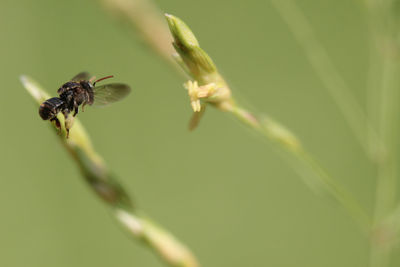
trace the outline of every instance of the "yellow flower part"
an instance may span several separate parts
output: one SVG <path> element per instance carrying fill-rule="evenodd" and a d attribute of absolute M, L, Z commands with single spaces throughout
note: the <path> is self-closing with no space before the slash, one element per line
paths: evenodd
<path fill-rule="evenodd" d="M 217 87 L 215 83 L 211 83 L 203 86 L 199 86 L 197 82 L 198 81 L 192 81 L 190 80 L 184 84 L 184 87 L 188 90 L 188 94 L 190 98 L 191 105 L 194 112 L 200 112 L 201 108 L 201 106 L 200 99 L 205 98 L 207 98 L 214 95 L 217 89 Z"/>

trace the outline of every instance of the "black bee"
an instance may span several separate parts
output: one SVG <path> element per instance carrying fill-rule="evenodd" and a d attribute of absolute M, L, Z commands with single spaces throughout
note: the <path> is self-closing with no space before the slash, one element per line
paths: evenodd
<path fill-rule="evenodd" d="M 72 127 L 73 119 L 78 113 L 80 105 L 83 111 L 86 104 L 93 105 L 91 104 L 103 106 L 120 100 L 130 93 L 130 88 L 128 85 L 119 83 L 114 83 L 96 86 L 96 83 L 114 76 L 107 76 L 94 81 L 94 77 L 91 79 L 89 73 L 85 72 L 81 72 L 71 79 L 71 81 L 64 83 L 58 90 L 59 97 L 54 97 L 47 100 L 42 103 L 39 108 L 39 115 L 44 120 L 54 121 L 58 129 L 61 130 L 61 126 L 60 122 L 57 118 L 57 113 L 62 112 L 65 118 L 65 128 L 67 132 L 67 139 L 68 137 L 70 128 Z M 74 116 L 68 116 L 72 111 Z"/>

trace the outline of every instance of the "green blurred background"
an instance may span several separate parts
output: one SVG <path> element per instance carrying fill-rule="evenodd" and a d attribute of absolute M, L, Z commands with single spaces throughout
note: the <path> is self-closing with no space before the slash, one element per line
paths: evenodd
<path fill-rule="evenodd" d="M 368 265 L 369 242 L 348 215 L 331 200 L 318 197 L 303 184 L 296 173 L 266 144 L 226 114 L 209 108 L 198 129 L 192 133 L 186 130 L 191 111 L 187 95 L 182 86 L 184 79 L 171 67 L 143 44 L 138 36 L 125 24 L 110 17 L 96 1 L 2 0 L 0 4 L 1 61 L 0 132 L 0 266 L 14 267 L 25 266 L 164 266 L 151 252 L 140 244 L 131 240 L 118 228 L 109 212 L 83 182 L 77 169 L 49 127 L 38 115 L 37 106 L 19 82 L 19 75 L 27 74 L 35 78 L 53 95 L 61 84 L 82 70 L 87 70 L 98 76 L 113 74 L 116 80 L 132 85 L 133 92 L 125 101 L 104 109 L 89 108 L 79 116 L 92 138 L 95 147 L 135 199 L 138 206 L 148 215 L 171 231 L 191 248 L 204 266 L 286 266 L 363 267 Z M 185 20 L 195 33 L 204 49 L 210 54 L 242 103 L 283 123 L 296 133 L 324 167 L 351 191 L 367 210 L 372 213 L 375 171 L 354 138 L 343 118 L 284 22 L 268 1 L 257 0 L 239 1 L 204 1 L 158 0 L 160 8 Z M 367 22 L 358 1 L 303 0 L 298 3 L 312 23 L 319 37 L 360 102 L 365 104 L 366 70 L 368 49 Z M 392 266 L 400 266 L 400 256 L 395 256 Z"/>

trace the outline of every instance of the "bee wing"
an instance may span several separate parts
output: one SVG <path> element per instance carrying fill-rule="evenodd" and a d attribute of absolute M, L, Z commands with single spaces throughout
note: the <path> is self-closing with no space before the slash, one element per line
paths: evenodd
<path fill-rule="evenodd" d="M 79 73 L 71 79 L 71 81 L 75 81 L 88 80 L 92 77 L 91 76 L 88 72 L 84 71 L 86 72 L 81 72 Z"/>
<path fill-rule="evenodd" d="M 94 102 L 93 104 L 97 106 L 104 106 L 114 102 L 116 102 L 122 99 L 127 96 L 130 92 L 131 90 L 129 86 L 125 84 L 119 83 L 110 83 L 112 84 L 107 84 L 99 86 L 96 86 L 93 91 L 94 91 Z"/>

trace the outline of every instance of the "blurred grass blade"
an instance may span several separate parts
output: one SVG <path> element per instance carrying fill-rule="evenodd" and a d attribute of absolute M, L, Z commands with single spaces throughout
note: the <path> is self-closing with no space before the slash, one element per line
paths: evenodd
<path fill-rule="evenodd" d="M 332 62 L 326 50 L 318 40 L 309 22 L 301 10 L 293 0 L 270 0 L 273 5 L 287 24 L 295 37 L 304 50 L 312 66 L 316 73 L 320 78 L 328 92 L 337 105 L 355 136 L 368 155 L 375 159 L 375 155 L 372 155 L 368 144 L 369 137 L 371 137 L 375 144 L 379 144 L 380 142 L 376 129 L 372 126 L 363 109 L 355 97 L 344 79 Z"/>
<path fill-rule="evenodd" d="M 164 22 L 163 14 L 153 2 L 148 0 L 98 0 L 103 3 L 104 8 L 116 17 L 127 20 L 141 35 L 146 44 L 147 44 L 163 58 L 171 63 L 173 63 L 171 56 L 173 49 L 170 44 L 172 43 L 172 39 L 169 33 L 167 25 Z"/>

